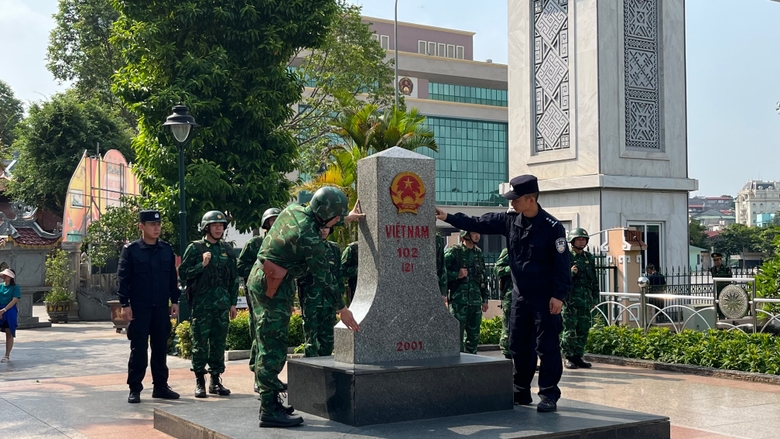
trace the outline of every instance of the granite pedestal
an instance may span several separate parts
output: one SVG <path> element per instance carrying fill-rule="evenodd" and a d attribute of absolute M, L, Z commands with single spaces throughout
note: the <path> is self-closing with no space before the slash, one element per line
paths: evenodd
<path fill-rule="evenodd" d="M 323 357 L 296 359 L 288 361 L 288 371 L 290 403 L 298 410 L 348 425 L 359 426 L 513 409 L 512 364 L 510 360 L 465 354 L 456 357 L 416 360 L 378 364 L 349 364 L 336 362 L 333 357 Z"/>

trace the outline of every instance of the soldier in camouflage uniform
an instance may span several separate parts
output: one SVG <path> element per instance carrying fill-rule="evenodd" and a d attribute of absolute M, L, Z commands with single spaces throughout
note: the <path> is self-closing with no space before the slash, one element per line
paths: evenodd
<path fill-rule="evenodd" d="M 582 358 L 591 325 L 591 309 L 598 303 L 599 295 L 599 283 L 595 268 L 595 257 L 585 249 L 589 240 L 588 232 L 581 228 L 576 228 L 569 233 L 568 239 L 571 246 L 571 263 L 572 285 L 570 293 L 563 307 L 563 330 L 561 338 L 561 347 L 566 360 L 564 365 L 567 369 L 590 368 L 592 364 L 585 362 Z"/>
<path fill-rule="evenodd" d="M 713 278 L 732 278 L 733 274 L 730 268 L 722 264 L 722 254 L 714 251 L 711 256 L 714 265 L 708 270 Z M 716 285 L 716 295 L 720 295 L 721 291 L 729 284 L 727 282 L 718 282 Z M 726 316 L 721 312 L 720 307 L 717 307 L 718 317 L 723 318 Z"/>
<path fill-rule="evenodd" d="M 484 258 L 481 250 L 477 245 L 480 239 L 480 233 L 461 231 L 461 244 L 448 248 L 445 254 L 445 265 L 447 272 L 449 291 L 450 296 L 448 300 L 451 313 L 460 323 L 461 352 L 476 354 L 479 340 L 482 313 L 487 310 L 488 296 L 485 273 L 486 269 Z"/>
<path fill-rule="evenodd" d="M 351 304 L 355 294 L 357 280 L 358 266 L 358 242 L 356 241 L 347 245 L 341 256 L 341 274 L 347 281 L 348 290 L 347 294 L 348 304 Z"/>
<path fill-rule="evenodd" d="M 338 303 L 323 294 L 322 288 L 313 288 L 313 276 L 310 274 L 297 280 L 298 291 L 302 314 L 304 322 L 303 327 L 305 338 L 304 352 L 306 357 L 327 356 L 333 354 L 334 332 Z M 340 295 L 343 290 L 343 279 L 341 275 L 341 251 L 337 243 L 326 240 L 333 229 L 324 226 L 320 231 L 321 236 L 328 247 L 327 252 L 327 260 L 335 283 L 330 287 Z"/>
<path fill-rule="evenodd" d="M 494 266 L 494 277 L 498 279 L 499 297 L 501 301 L 502 315 L 502 329 L 499 346 L 503 355 L 507 358 L 511 358 L 511 353 L 509 349 L 509 324 L 512 302 L 512 293 L 513 285 L 509 263 L 508 249 L 504 248 Z"/>
<path fill-rule="evenodd" d="M 436 241 L 436 253 L 437 275 L 439 286 L 445 306 L 447 303 L 447 272 L 445 268 L 445 245 L 443 236 L 437 231 L 435 239 Z"/>
<path fill-rule="evenodd" d="M 283 406 L 280 394 L 285 389 L 278 376 L 285 364 L 289 323 L 294 296 L 293 280 L 309 274 L 313 277 L 312 287 L 337 305 L 342 323 L 351 330 L 358 330 L 359 326 L 350 312 L 344 305 L 340 290 L 334 290 L 335 281 L 327 259 L 328 247 L 320 236 L 320 228 L 332 227 L 341 222 L 352 222 L 365 216 L 356 209 L 347 215 L 348 203 L 346 195 L 335 187 L 323 187 L 314 194 L 309 206 L 291 205 L 284 209 L 263 241 L 260 252 L 249 277 L 248 290 L 256 320 L 256 337 L 258 349 L 256 375 L 259 386 L 261 406 L 260 427 L 288 427 L 301 424 L 303 420 L 300 416 L 292 414 L 292 408 Z"/>
<path fill-rule="evenodd" d="M 244 279 L 244 286 L 248 281 L 248 277 L 256 259 L 263 240 L 264 235 L 259 235 L 252 238 L 246 243 L 239 256 L 237 264 L 238 275 Z M 263 214 L 261 220 L 261 228 L 267 233 L 280 213 L 282 209 L 274 208 L 269 208 Z M 251 347 L 250 350 L 249 369 L 254 373 L 256 365 L 257 347 L 255 337 L 255 330 L 250 330 Z M 250 329 L 255 327 L 254 313 L 252 311 L 251 302 L 247 299 L 247 304 L 249 309 L 250 323 Z M 259 391 L 255 382 L 254 388 L 255 394 Z"/>
<path fill-rule="evenodd" d="M 209 365 L 210 382 L 208 389 L 208 393 L 226 396 L 231 392 L 222 385 L 220 375 L 225 371 L 224 356 L 229 321 L 236 317 L 236 308 L 238 289 L 238 278 L 235 255 L 232 247 L 221 239 L 228 221 L 221 211 L 210 211 L 203 215 L 199 230 L 205 235 L 203 240 L 192 242 L 186 249 L 179 270 L 179 276 L 185 285 L 191 309 L 191 328 L 193 340 L 192 357 L 192 369 L 196 376 L 195 398 L 206 398 L 205 381 L 206 365 Z"/>

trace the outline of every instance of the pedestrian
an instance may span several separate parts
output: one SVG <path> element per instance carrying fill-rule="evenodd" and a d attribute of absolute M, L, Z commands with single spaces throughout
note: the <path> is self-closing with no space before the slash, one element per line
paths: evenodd
<path fill-rule="evenodd" d="M 512 358 L 509 346 L 509 324 L 512 301 L 512 292 L 513 286 L 509 261 L 508 249 L 504 248 L 500 254 L 494 266 L 494 275 L 498 282 L 499 298 L 501 302 L 502 314 L 502 330 L 499 342 L 499 347 L 505 358 Z"/>
<path fill-rule="evenodd" d="M 589 236 L 586 230 L 582 228 L 576 228 L 569 233 L 568 239 L 571 246 L 571 259 L 572 287 L 562 310 L 563 322 L 563 329 L 561 346 L 565 359 L 564 367 L 568 369 L 591 368 L 591 363 L 585 362 L 582 357 L 584 355 L 589 331 L 591 327 L 591 310 L 598 302 L 600 289 L 595 267 L 595 257 L 585 249 L 589 241 Z"/>
<path fill-rule="evenodd" d="M 717 252 L 713 252 L 711 256 L 713 262 L 713 266 L 709 268 L 710 273 L 713 278 L 732 278 L 733 276 L 732 270 L 727 266 L 722 264 L 723 255 Z M 728 283 L 726 282 L 719 282 L 717 288 L 717 293 L 720 293 L 725 287 Z"/>
<path fill-rule="evenodd" d="M 658 273 L 654 264 L 647 264 L 646 269 L 649 287 L 648 288 L 647 293 L 654 294 L 663 294 L 665 291 L 666 282 L 664 274 Z M 648 304 L 652 305 L 648 310 L 649 317 L 648 322 L 652 324 L 655 320 L 660 323 L 668 320 L 662 313 L 665 308 L 665 300 L 660 298 L 650 297 L 648 300 Z"/>
<path fill-rule="evenodd" d="M 330 287 L 336 282 L 327 260 L 328 247 L 320 236 L 321 227 L 332 227 L 342 222 L 353 222 L 365 216 L 356 208 L 348 214 L 348 199 L 342 191 L 333 187 L 323 187 L 315 192 L 308 207 L 292 204 L 284 209 L 264 240 L 256 263 L 249 277 L 248 290 L 257 321 L 255 329 L 258 346 L 258 353 L 256 374 L 260 391 L 260 427 L 289 427 L 301 424 L 304 420 L 298 415 L 293 415 L 293 408 L 284 406 L 280 395 L 285 389 L 278 377 L 284 366 L 287 352 L 287 340 L 291 310 L 294 299 L 294 280 L 308 274 L 313 276 L 312 288 L 322 290 L 337 306 L 341 320 L 350 330 L 359 330 L 358 324 L 344 304 L 343 298 Z"/>
<path fill-rule="evenodd" d="M 226 216 L 221 211 L 210 211 L 203 215 L 199 229 L 204 236 L 202 240 L 192 242 L 187 248 L 179 268 L 179 275 L 186 287 L 187 297 L 191 310 L 192 358 L 192 370 L 196 377 L 195 398 L 206 398 L 205 376 L 208 371 L 210 377 L 208 393 L 223 396 L 229 396 L 231 391 L 222 385 L 221 376 L 225 369 L 224 357 L 229 321 L 236 317 L 238 282 L 236 258 L 232 247 L 222 239 L 227 222 Z"/>
<path fill-rule="evenodd" d="M 560 312 L 571 285 L 570 260 L 564 229 L 560 222 L 538 205 L 539 191 L 537 179 L 531 175 L 521 175 L 510 180 L 512 190 L 502 195 L 510 201 L 514 212 L 487 213 L 479 217 L 470 217 L 460 213 L 452 215 L 436 208 L 436 218 L 464 230 L 474 231 L 483 234 L 496 234 L 506 236 L 508 244 L 509 262 L 513 280 L 513 302 L 510 320 L 509 342 L 514 364 L 514 400 L 516 404 L 527 405 L 533 402 L 530 389 L 538 358 L 541 362 L 539 374 L 539 395 L 542 401 L 536 406 L 539 412 L 555 411 L 561 394 L 558 384 L 563 371 L 559 338 L 562 327 Z"/>
<path fill-rule="evenodd" d="M 342 276 L 347 280 L 347 305 L 351 304 L 355 294 L 356 290 L 358 267 L 358 242 L 354 241 L 347 245 L 341 256 L 341 264 Z"/>
<path fill-rule="evenodd" d="M 461 341 L 461 352 L 476 354 L 479 341 L 480 329 L 483 312 L 487 311 L 488 305 L 488 293 L 485 274 L 486 270 L 483 253 L 477 245 L 481 237 L 479 233 L 473 232 L 468 232 L 464 230 L 460 234 L 461 243 L 448 248 L 445 253 L 445 265 L 447 273 L 449 296 L 448 300 L 450 312 L 460 322 L 459 337 Z"/>
<path fill-rule="evenodd" d="M 304 349 L 305 357 L 329 356 L 333 353 L 334 337 L 334 328 L 336 320 L 338 302 L 334 298 L 342 295 L 343 288 L 343 279 L 341 275 L 341 252 L 339 247 L 336 243 L 326 240 L 332 231 L 331 227 L 321 227 L 320 232 L 321 237 L 327 246 L 326 260 L 333 277 L 334 284 L 329 286 L 331 289 L 330 293 L 322 288 L 315 288 L 312 273 L 297 280 L 299 299 L 303 320 L 303 327 L 305 340 Z"/>
<path fill-rule="evenodd" d="M 246 243 L 239 256 L 237 263 L 237 274 L 244 279 L 244 285 L 246 286 L 248 281 L 248 277 L 255 262 L 264 237 L 270 229 L 281 211 L 281 209 L 275 208 L 269 208 L 263 214 L 261 218 L 261 227 L 264 231 L 264 235 L 259 235 L 252 238 Z M 257 344 L 255 338 L 255 331 L 251 329 L 256 325 L 252 309 L 251 302 L 247 299 L 247 303 L 250 320 L 250 336 L 251 342 L 249 364 L 250 371 L 255 372 L 256 367 L 257 349 Z M 254 392 L 258 394 L 259 390 L 255 379 L 254 388 Z"/>
<path fill-rule="evenodd" d="M 18 311 L 17 304 L 21 298 L 21 294 L 19 286 L 15 282 L 15 271 L 6 267 L 0 274 L 3 282 L 0 286 L 0 331 L 5 332 L 6 337 L 5 355 L 0 359 L 0 363 L 6 363 L 10 361 L 10 355 L 14 342 L 16 331 L 18 324 Z"/>
<path fill-rule="evenodd" d="M 150 365 L 153 381 L 152 398 L 177 399 L 181 396 L 168 386 L 169 371 L 166 362 L 169 337 L 172 325 L 171 318 L 178 316 L 178 301 L 181 293 L 178 285 L 175 264 L 175 256 L 171 245 L 159 238 L 161 231 L 161 216 L 158 210 L 140 210 L 138 228 L 141 232 L 141 238 L 124 246 L 119 257 L 117 277 L 119 286 L 118 294 L 122 310 L 122 318 L 129 322 L 127 329 L 127 337 L 130 341 L 130 353 L 127 383 L 130 390 L 127 403 L 139 403 L 142 384 L 146 371 L 149 345 L 151 345 L 151 358 Z"/>

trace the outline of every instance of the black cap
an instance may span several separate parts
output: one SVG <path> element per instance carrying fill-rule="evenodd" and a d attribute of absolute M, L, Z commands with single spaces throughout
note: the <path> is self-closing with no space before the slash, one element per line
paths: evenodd
<path fill-rule="evenodd" d="M 512 179 L 510 183 L 512 190 L 504 194 L 503 197 L 509 200 L 513 200 L 528 194 L 533 194 L 539 192 L 538 182 L 536 177 L 532 175 L 522 175 Z"/>
<path fill-rule="evenodd" d="M 722 259 L 722 254 L 717 252 L 713 252 L 711 255 L 712 259 Z"/>
<path fill-rule="evenodd" d="M 139 222 L 160 222 L 161 218 L 160 214 L 158 210 L 143 210 L 139 212 Z"/>

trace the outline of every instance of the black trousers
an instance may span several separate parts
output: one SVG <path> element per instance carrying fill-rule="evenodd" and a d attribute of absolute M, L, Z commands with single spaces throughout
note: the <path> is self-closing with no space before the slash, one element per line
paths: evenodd
<path fill-rule="evenodd" d="M 170 334 L 171 326 L 168 307 L 158 307 L 150 308 L 132 307 L 133 318 L 127 329 L 127 337 L 130 341 L 131 350 L 128 365 L 128 376 L 127 383 L 131 391 L 140 391 L 144 388 L 142 383 L 145 376 L 148 362 L 148 348 L 151 343 L 151 370 L 154 388 L 165 388 L 168 382 L 169 372 L 166 362 L 167 350 L 167 342 Z"/>
<path fill-rule="evenodd" d="M 514 366 L 514 392 L 519 393 L 530 393 L 531 383 L 535 373 L 538 358 L 541 362 L 538 381 L 539 389 L 538 395 L 557 401 L 561 397 L 561 392 L 558 386 L 563 371 L 559 337 L 562 330 L 562 318 L 560 314 L 556 315 L 549 314 L 549 302 L 541 303 L 533 303 L 526 300 L 514 300 L 510 318 L 509 344 Z"/>

